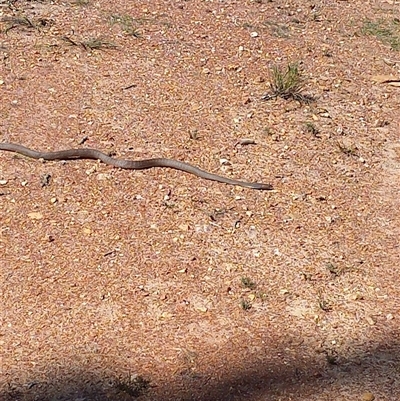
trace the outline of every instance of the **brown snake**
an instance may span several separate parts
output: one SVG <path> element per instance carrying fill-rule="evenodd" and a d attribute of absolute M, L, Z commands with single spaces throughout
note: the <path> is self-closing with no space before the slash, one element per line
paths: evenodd
<path fill-rule="evenodd" d="M 273 185 L 264 183 L 254 183 L 241 181 L 225 177 L 205 171 L 188 163 L 166 158 L 157 158 L 134 161 L 130 160 L 117 159 L 113 158 L 98 150 L 89 148 L 73 149 L 51 152 L 43 152 L 34 150 L 15 143 L 0 143 L 0 150 L 14 152 L 34 159 L 55 160 L 63 160 L 92 159 L 99 160 L 106 164 L 125 169 L 139 170 L 160 167 L 175 169 L 189 173 L 204 179 L 215 181 L 231 185 L 234 185 L 257 190 L 271 190 Z"/>

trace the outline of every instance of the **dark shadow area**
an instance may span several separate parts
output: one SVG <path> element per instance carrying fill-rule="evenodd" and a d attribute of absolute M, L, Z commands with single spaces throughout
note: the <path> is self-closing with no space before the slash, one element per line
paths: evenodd
<path fill-rule="evenodd" d="M 28 383 L 18 383 L 18 377 L 9 381 L 9 386 L 0 393 L 0 400 L 9 401 L 16 400 L 31 401 L 35 400 L 52 401 L 74 400 L 79 401 L 144 400 L 165 401 L 169 400 L 228 401 L 247 399 L 262 400 L 273 400 L 310 399 L 320 396 L 325 400 L 322 393 L 332 391 L 333 395 L 342 388 L 358 392 L 371 390 L 377 395 L 375 399 L 394 400 L 400 399 L 400 346 L 399 335 L 395 334 L 386 343 L 365 344 L 348 355 L 317 353 L 314 359 L 303 356 L 300 349 L 293 363 L 282 363 L 276 358 L 277 354 L 276 350 L 271 351 L 271 358 L 253 359 L 246 360 L 245 354 L 240 368 L 223 365 L 224 355 L 220 355 L 222 363 L 217 367 L 207 366 L 204 373 L 194 374 L 179 372 L 167 383 L 154 377 L 131 376 L 128 380 L 112 376 L 109 369 L 94 375 L 85 373 L 82 369 L 62 374 L 49 372 L 46 381 L 32 381 Z"/>

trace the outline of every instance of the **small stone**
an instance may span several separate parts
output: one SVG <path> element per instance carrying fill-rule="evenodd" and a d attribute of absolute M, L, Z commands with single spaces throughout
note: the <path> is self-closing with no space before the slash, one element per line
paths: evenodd
<path fill-rule="evenodd" d="M 168 319 L 174 316 L 173 315 L 173 314 L 169 312 L 162 312 L 160 317 L 164 319 Z"/>
<path fill-rule="evenodd" d="M 256 144 L 256 141 L 254 139 L 248 138 L 242 138 L 244 139 L 240 139 L 237 143 L 237 145 L 241 145 L 243 146 L 248 145 L 252 145 Z"/>
<path fill-rule="evenodd" d="M 109 175 L 107 174 L 101 173 L 97 175 L 97 178 L 99 181 L 103 181 L 108 179 L 109 177 Z"/>
<path fill-rule="evenodd" d="M 226 165 L 230 166 L 231 164 L 228 159 L 222 158 L 219 160 L 220 164 L 221 165 L 225 165 L 226 167 Z"/>
<path fill-rule="evenodd" d="M 30 212 L 32 213 L 28 213 L 28 217 L 32 219 L 33 220 L 39 220 L 43 218 L 43 214 L 39 212 Z"/>
<path fill-rule="evenodd" d="M 258 33 L 254 31 L 255 32 L 251 32 L 250 35 L 252 38 L 255 38 L 259 36 L 259 34 Z"/>
<path fill-rule="evenodd" d="M 9 182 L 7 180 L 0 180 L 0 185 L 5 185 Z"/>
<path fill-rule="evenodd" d="M 351 299 L 355 301 L 359 301 L 364 299 L 363 295 L 357 292 L 358 293 L 352 294 Z"/>
<path fill-rule="evenodd" d="M 96 172 L 97 170 L 97 165 L 95 164 L 90 168 L 88 169 L 84 172 L 88 175 L 90 175 Z"/>
<path fill-rule="evenodd" d="M 363 393 L 361 398 L 362 400 L 363 401 L 372 401 L 376 398 L 375 397 L 372 393 L 368 392 L 364 392 L 366 393 Z"/>
<path fill-rule="evenodd" d="M 187 224 L 181 224 L 180 226 L 179 224 L 179 229 L 182 231 L 188 231 L 189 229 L 189 225 Z"/>

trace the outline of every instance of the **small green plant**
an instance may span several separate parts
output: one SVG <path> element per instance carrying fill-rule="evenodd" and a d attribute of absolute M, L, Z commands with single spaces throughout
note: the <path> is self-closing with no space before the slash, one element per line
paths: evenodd
<path fill-rule="evenodd" d="M 142 395 L 149 389 L 150 385 L 150 381 L 138 375 L 134 375 L 124 378 L 119 378 L 116 383 L 116 388 L 120 391 L 124 392 L 132 397 L 136 398 Z"/>
<path fill-rule="evenodd" d="M 334 264 L 331 262 L 327 262 L 325 266 L 326 266 L 327 270 L 334 276 L 339 276 L 340 272 L 339 268 Z"/>
<path fill-rule="evenodd" d="M 318 300 L 318 304 L 321 310 L 325 311 L 323 312 L 328 312 L 332 311 L 332 306 L 330 302 L 324 299 L 320 296 Z"/>
<path fill-rule="evenodd" d="M 4 33 L 6 33 L 11 30 L 15 28 L 20 27 L 31 29 L 36 29 L 36 25 L 29 19 L 26 17 L 22 17 L 4 16 L 0 21 L 0 22 L 8 24 L 6 25 L 8 26 L 4 29 Z"/>
<path fill-rule="evenodd" d="M 363 22 L 363 27 L 361 28 L 361 32 L 366 35 L 371 35 L 377 37 L 381 41 L 386 44 L 390 45 L 393 50 L 400 50 L 400 21 L 397 17 L 390 21 L 385 21 L 381 19 L 376 21 L 367 20 Z"/>
<path fill-rule="evenodd" d="M 298 63 L 289 63 L 285 70 L 277 66 L 273 66 L 271 72 L 271 94 L 263 95 L 263 100 L 269 100 L 273 98 L 280 97 L 284 99 L 290 99 L 297 100 L 301 102 L 310 102 L 314 99 L 312 97 L 303 93 L 304 85 L 305 81 L 299 68 Z"/>
<path fill-rule="evenodd" d="M 252 306 L 250 302 L 244 299 L 243 298 L 240 302 L 240 305 L 242 309 L 246 311 L 250 310 Z"/>
<path fill-rule="evenodd" d="M 90 50 L 115 49 L 117 46 L 113 43 L 108 41 L 100 37 L 96 38 L 91 38 L 85 41 L 82 41 L 81 44 L 84 48 L 86 50 Z"/>
<path fill-rule="evenodd" d="M 138 29 L 135 25 L 135 21 L 131 16 L 127 15 L 112 14 L 110 18 L 110 22 L 113 26 L 114 25 L 116 24 L 120 26 L 123 31 L 128 35 L 133 36 L 137 38 L 139 38 L 141 35 Z"/>
<path fill-rule="evenodd" d="M 241 279 L 241 283 L 244 288 L 253 289 L 257 288 L 256 287 L 256 283 L 252 281 L 249 277 L 242 277 Z"/>
<path fill-rule="evenodd" d="M 112 49 L 116 49 L 117 47 L 114 43 L 106 41 L 106 40 L 100 37 L 96 38 L 91 38 L 87 40 L 83 41 L 76 41 L 67 36 L 63 36 L 61 39 L 69 44 L 73 46 L 79 46 L 83 47 L 86 51 L 95 50 Z"/>
<path fill-rule="evenodd" d="M 319 130 L 315 125 L 313 122 L 310 122 L 308 121 L 304 123 L 304 128 L 305 132 L 309 133 L 318 138 Z"/>
<path fill-rule="evenodd" d="M 273 135 L 273 131 L 270 127 L 266 126 L 262 129 L 262 134 L 266 135 L 267 136 L 271 136 Z"/>
<path fill-rule="evenodd" d="M 312 15 L 312 20 L 315 22 L 321 22 L 323 20 L 321 16 L 318 12 L 314 12 Z"/>
<path fill-rule="evenodd" d="M 287 25 L 279 24 L 275 22 L 271 21 L 265 21 L 264 20 L 263 25 L 269 28 L 273 35 L 280 38 L 289 38 L 290 34 L 290 29 Z"/>
<path fill-rule="evenodd" d="M 340 151 L 346 155 L 351 156 L 358 156 L 357 152 L 357 148 L 354 144 L 354 146 L 347 145 L 343 143 L 338 142 L 338 144 L 337 144 Z"/>

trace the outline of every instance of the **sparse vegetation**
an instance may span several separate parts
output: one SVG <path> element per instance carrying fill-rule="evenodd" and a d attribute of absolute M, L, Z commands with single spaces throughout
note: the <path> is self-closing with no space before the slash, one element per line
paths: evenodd
<path fill-rule="evenodd" d="M 393 50 L 400 50 L 400 20 L 397 18 L 395 18 L 390 21 L 385 21 L 381 19 L 376 21 L 366 20 L 363 25 L 361 32 L 366 35 L 371 35 L 376 37 L 384 43 L 390 45 Z"/>
<path fill-rule="evenodd" d="M 61 39 L 71 45 L 76 46 L 80 46 L 84 48 L 84 49 L 88 51 L 93 50 L 116 49 L 118 47 L 113 43 L 108 41 L 100 37 L 98 38 L 91 38 L 87 40 L 83 41 L 76 41 L 67 36 L 63 36 Z"/>
<path fill-rule="evenodd" d="M 126 15 L 113 14 L 110 18 L 110 21 L 112 25 L 116 24 L 120 26 L 123 31 L 128 35 L 138 38 L 141 36 L 137 26 L 135 26 L 135 21 L 132 16 Z"/>
<path fill-rule="evenodd" d="M 150 381 L 146 379 L 141 376 L 134 375 L 124 378 L 119 378 L 116 383 L 116 388 L 120 391 L 124 392 L 132 397 L 136 398 L 142 395 L 149 389 L 150 385 Z"/>
<path fill-rule="evenodd" d="M 319 296 L 318 300 L 318 304 L 321 310 L 325 311 L 323 312 L 328 312 L 332 311 L 332 306 L 330 302 L 322 297 L 323 296 Z"/>
<path fill-rule="evenodd" d="M 96 50 L 105 49 L 115 49 L 117 46 L 113 43 L 106 40 L 100 37 L 98 38 L 91 38 L 85 41 L 82 41 L 81 44 L 85 49 L 85 50 L 89 50 L 98 49 Z"/>
<path fill-rule="evenodd" d="M 246 299 L 241 299 L 240 304 L 241 308 L 246 311 L 250 310 L 252 306 L 250 301 L 244 300 Z"/>
<path fill-rule="evenodd" d="M 264 25 L 269 28 L 272 33 L 277 37 L 282 38 L 287 38 L 291 35 L 289 35 L 290 29 L 287 25 L 280 24 L 270 21 L 264 21 L 263 24 Z"/>
<path fill-rule="evenodd" d="M 339 144 L 337 144 L 340 151 L 346 155 L 351 156 L 358 156 L 357 152 L 357 148 L 354 144 L 354 146 L 350 146 L 340 142 L 337 143 Z"/>
<path fill-rule="evenodd" d="M 305 132 L 309 133 L 316 137 L 318 137 L 319 133 L 319 130 L 315 125 L 313 122 L 311 122 L 308 121 L 304 123 L 304 128 Z"/>
<path fill-rule="evenodd" d="M 340 274 L 340 270 L 339 269 L 336 265 L 331 262 L 326 263 L 326 265 L 327 270 L 332 274 L 332 275 L 337 276 Z"/>
<path fill-rule="evenodd" d="M 7 23 L 7 27 L 4 29 L 4 33 L 6 33 L 12 29 L 13 29 L 19 26 L 21 27 L 34 29 L 36 28 L 32 21 L 26 17 L 18 17 L 6 16 L 1 19 L 2 24 L 3 23 Z"/>
<path fill-rule="evenodd" d="M 309 102 L 313 100 L 312 97 L 303 93 L 305 80 L 301 73 L 298 63 L 289 63 L 285 70 L 277 66 L 273 66 L 271 72 L 271 94 L 263 95 L 263 100 L 269 100 L 278 97 L 285 99 L 290 99 L 297 100 L 301 102 Z"/>
<path fill-rule="evenodd" d="M 272 136 L 273 134 L 273 130 L 269 127 L 267 126 L 262 129 L 262 133 L 267 136 Z"/>
<path fill-rule="evenodd" d="M 0 22 L 5 23 L 6 27 L 3 32 L 6 33 L 11 30 L 19 27 L 27 29 L 39 29 L 43 27 L 51 25 L 53 22 L 52 20 L 44 18 L 39 18 L 35 20 L 30 19 L 24 16 L 20 17 L 12 16 L 6 16 L 1 18 Z"/>
<path fill-rule="evenodd" d="M 273 184 L 275 190 L 266 192 L 214 183 L 172 169 L 124 170 L 94 160 L 43 162 L 0 151 L 0 197 L 3 207 L 2 244 L 7 250 L 2 266 L 3 316 L 2 394 L 5 400 L 101 400 L 105 401 L 246 399 L 297 401 L 328 399 L 377 400 L 391 390 L 395 399 L 400 367 L 397 337 L 400 329 L 396 231 L 400 227 L 398 166 L 400 161 L 399 125 L 395 110 L 400 108 L 400 51 L 395 51 L 399 25 L 398 2 L 281 2 L 276 0 L 143 2 L 99 2 L 92 0 L 2 0 L 0 10 L 0 75 L 2 142 L 14 141 L 39 151 L 98 148 L 111 156 L 128 160 L 168 157 L 235 179 Z M 392 31 L 372 30 L 382 17 L 380 28 L 389 27 Z"/>
<path fill-rule="evenodd" d="M 249 277 L 242 277 L 241 279 L 241 283 L 243 287 L 250 289 L 255 289 L 256 287 L 256 283 L 252 281 Z"/>

